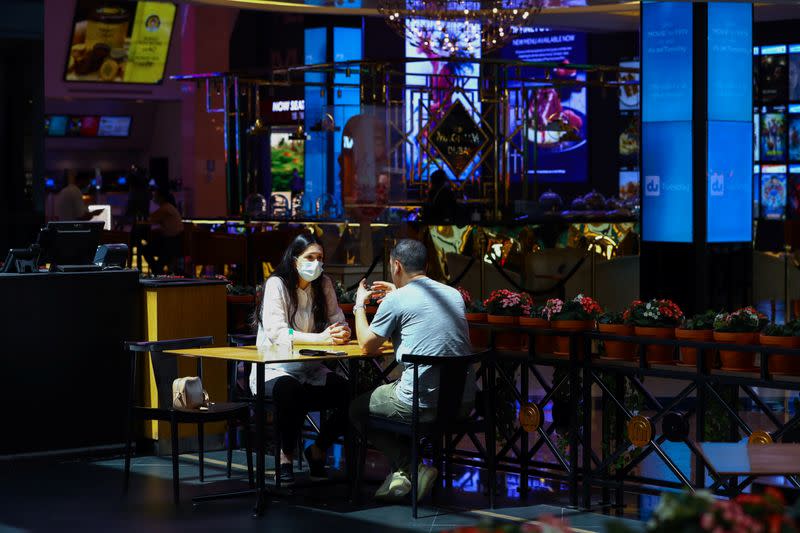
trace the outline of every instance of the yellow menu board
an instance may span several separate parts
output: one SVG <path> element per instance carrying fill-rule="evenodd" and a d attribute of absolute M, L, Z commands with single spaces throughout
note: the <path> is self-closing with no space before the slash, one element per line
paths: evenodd
<path fill-rule="evenodd" d="M 169 50 L 170 39 L 177 8 L 173 3 L 157 1 L 77 0 L 72 37 L 65 77 L 66 81 L 80 81 L 114 83 L 133 83 L 154 84 L 162 81 Z"/>
<path fill-rule="evenodd" d="M 138 2 L 131 39 L 131 45 L 128 55 L 128 63 L 124 73 L 124 81 L 132 83 L 152 83 L 162 78 L 169 48 L 171 32 L 176 10 L 174 5 L 150 1 Z"/>

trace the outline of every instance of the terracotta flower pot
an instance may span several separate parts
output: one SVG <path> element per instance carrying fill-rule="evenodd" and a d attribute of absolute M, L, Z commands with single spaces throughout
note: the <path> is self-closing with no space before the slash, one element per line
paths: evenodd
<path fill-rule="evenodd" d="M 554 337 L 550 336 L 541 335 L 536 337 L 535 342 L 535 350 L 537 354 L 552 354 L 554 345 L 553 341 Z M 519 322 L 519 326 L 535 329 L 546 329 L 550 327 L 550 323 L 546 319 L 521 316 Z M 523 349 L 527 349 L 530 337 L 527 335 L 523 335 Z"/>
<path fill-rule="evenodd" d="M 721 368 L 724 370 L 754 370 L 754 356 L 753 352 L 744 352 L 719 349 L 720 354 Z M 714 331 L 713 335 L 716 342 L 729 344 L 750 345 L 756 345 L 759 341 L 759 332 L 726 332 Z"/>
<path fill-rule="evenodd" d="M 339 306 L 346 315 L 348 314 L 352 314 L 353 312 L 354 303 L 339 303 Z"/>
<path fill-rule="evenodd" d="M 355 322 L 353 312 L 354 303 L 340 303 L 339 306 L 342 310 L 345 316 L 345 318 L 351 331 L 351 335 L 354 340 L 356 336 L 355 329 Z"/>
<path fill-rule="evenodd" d="M 365 309 L 366 314 L 370 315 L 374 315 L 377 313 L 378 307 L 377 305 L 367 305 L 366 304 Z"/>
<path fill-rule="evenodd" d="M 646 351 L 646 359 L 649 364 L 657 363 L 660 364 L 673 364 L 674 347 L 670 345 L 650 345 L 645 347 Z M 634 331 L 637 336 L 643 337 L 663 339 L 671 339 L 675 337 L 675 329 L 671 327 L 647 327 L 635 326 Z"/>
<path fill-rule="evenodd" d="M 694 330 L 675 328 L 675 337 L 680 340 L 686 340 L 698 342 L 713 342 L 714 339 L 713 330 Z M 680 363 L 685 366 L 695 366 L 697 362 L 697 355 L 698 349 L 689 347 L 679 347 L 680 359 Z M 708 369 L 712 368 L 714 364 L 714 354 L 713 350 L 704 350 L 704 367 Z"/>
<path fill-rule="evenodd" d="M 589 331 L 594 328 L 594 321 L 590 320 L 553 320 L 551 323 L 551 329 L 561 330 L 570 332 Z M 554 355 L 563 356 L 569 356 L 570 352 L 570 336 L 557 336 L 555 339 L 555 346 Z M 577 349 L 579 359 L 583 358 L 584 349 L 583 342 L 578 341 Z"/>
<path fill-rule="evenodd" d="M 618 341 L 605 340 L 604 342 L 606 359 L 623 360 L 633 360 L 635 357 L 637 345 L 635 344 Z M 626 324 L 601 324 L 597 324 L 600 332 L 614 335 L 627 336 L 634 336 L 634 327 Z"/>
<path fill-rule="evenodd" d="M 477 328 L 469 327 L 469 332 L 470 340 L 474 350 L 485 349 L 488 345 L 489 330 L 482 328 Z M 487 317 L 486 313 L 466 313 L 465 316 L 469 324 L 478 323 L 487 323 Z"/>
<path fill-rule="evenodd" d="M 779 354 L 770 355 L 768 364 L 770 373 L 792 375 L 800 375 L 800 356 L 785 355 Z M 769 336 L 761 334 L 759 340 L 761 345 L 785 348 L 800 348 L 800 337 L 790 336 Z"/>
<path fill-rule="evenodd" d="M 494 334 L 494 344 L 495 348 L 503 350 L 521 350 L 522 346 L 522 338 L 520 334 L 516 332 L 499 332 Z M 489 324 L 508 326 L 515 326 L 519 324 L 519 316 L 511 316 L 487 314 L 487 320 Z"/>

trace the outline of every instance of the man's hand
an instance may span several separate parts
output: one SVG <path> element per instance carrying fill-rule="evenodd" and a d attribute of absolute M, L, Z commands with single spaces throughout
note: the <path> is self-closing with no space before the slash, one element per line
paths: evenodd
<path fill-rule="evenodd" d="M 362 279 L 359 284 L 356 295 L 355 302 L 355 306 L 361 306 L 365 305 L 370 296 L 372 295 L 373 291 L 369 290 L 366 285 L 366 279 Z"/>
<path fill-rule="evenodd" d="M 383 300 L 389 292 L 395 291 L 397 287 L 392 283 L 384 281 L 374 281 L 372 284 L 371 289 L 373 293 L 380 293 L 381 295 L 377 302 L 379 305 Z"/>

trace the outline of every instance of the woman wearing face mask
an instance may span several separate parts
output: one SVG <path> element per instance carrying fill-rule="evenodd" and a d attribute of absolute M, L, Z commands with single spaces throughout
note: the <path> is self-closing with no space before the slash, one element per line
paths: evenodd
<path fill-rule="evenodd" d="M 257 345 L 288 344 L 290 327 L 293 331 L 293 343 L 328 345 L 344 344 L 349 341 L 351 332 L 339 307 L 331 280 L 322 274 L 324 254 L 321 244 L 313 234 L 301 234 L 296 237 L 285 252 L 280 263 L 264 284 L 263 297 L 257 304 L 253 323 L 257 330 Z M 325 461 L 327 449 L 346 430 L 349 389 L 348 382 L 320 363 L 287 363 L 265 366 L 266 393 L 275 401 L 281 439 L 280 467 L 275 471 L 282 483 L 294 482 L 292 467 L 294 450 L 308 410 L 324 408 L 332 414 L 322 422 L 321 431 L 315 443 L 304 451 L 313 477 L 325 477 Z M 250 376 L 251 391 L 256 391 L 254 366 Z"/>

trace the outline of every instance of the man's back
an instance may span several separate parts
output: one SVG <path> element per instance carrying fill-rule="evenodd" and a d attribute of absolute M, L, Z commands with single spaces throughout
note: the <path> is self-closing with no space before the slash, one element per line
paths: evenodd
<path fill-rule="evenodd" d="M 468 354 L 472 351 L 465 314 L 463 298 L 457 290 L 423 276 L 413 280 L 403 287 L 389 293 L 380 306 L 370 328 L 376 334 L 383 337 L 391 337 L 395 348 L 397 361 L 401 361 L 404 354 L 452 356 Z M 435 407 L 438 392 L 438 376 L 429 366 L 420 366 L 420 406 L 425 407 Z M 405 368 L 397 390 L 398 399 L 410 405 L 412 401 L 413 375 L 409 364 Z M 475 391 L 471 383 L 465 387 L 465 400 Z"/>
<path fill-rule="evenodd" d="M 88 211 L 83 201 L 80 189 L 75 184 L 70 184 L 66 186 L 56 195 L 54 209 L 54 214 L 56 219 L 64 221 L 79 220 L 83 219 Z"/>

